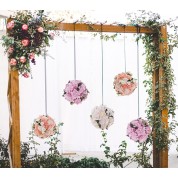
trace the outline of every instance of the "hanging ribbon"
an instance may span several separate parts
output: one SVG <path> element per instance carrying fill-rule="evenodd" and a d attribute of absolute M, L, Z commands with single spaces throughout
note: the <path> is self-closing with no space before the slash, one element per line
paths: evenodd
<path fill-rule="evenodd" d="M 75 32 L 75 25 L 77 22 L 78 21 L 74 22 L 74 80 L 76 80 L 76 45 Z"/>
<path fill-rule="evenodd" d="M 138 119 L 140 116 L 140 110 L 139 109 L 140 103 L 139 92 L 140 94 L 139 87 L 139 37 L 138 39 L 140 31 L 140 28 L 137 24 L 136 28 L 137 26 L 137 40 L 136 38 L 137 44 L 137 79 L 138 83 L 137 81 L 138 85 Z"/>
<path fill-rule="evenodd" d="M 100 36 L 101 42 L 101 58 L 102 66 L 101 64 L 102 68 L 102 106 L 104 102 L 104 95 L 103 97 L 104 93 L 103 89 L 104 87 L 103 88 L 104 78 L 103 76 L 104 74 L 103 71 L 103 66 L 104 68 L 103 64 L 104 66 L 103 59 L 103 24 L 101 24 L 101 38 Z"/>
<path fill-rule="evenodd" d="M 124 62 L 125 72 L 125 74 L 127 69 L 126 66 L 127 66 L 126 61 L 126 41 L 125 28 L 125 24 L 124 27 Z"/>
<path fill-rule="evenodd" d="M 48 115 L 47 112 L 48 114 L 47 100 L 47 77 L 46 64 L 46 52 L 47 52 L 45 47 L 44 52 L 44 71 L 45 85 L 45 115 L 48 116 Z"/>

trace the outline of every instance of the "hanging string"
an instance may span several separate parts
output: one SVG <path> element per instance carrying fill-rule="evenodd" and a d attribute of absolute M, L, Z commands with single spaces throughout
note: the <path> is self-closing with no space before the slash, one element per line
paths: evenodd
<path fill-rule="evenodd" d="M 76 46 L 75 33 L 75 26 L 76 22 L 74 22 L 74 80 L 76 80 Z"/>
<path fill-rule="evenodd" d="M 101 55 L 102 62 L 101 60 L 102 64 L 102 106 L 104 102 L 104 100 L 103 97 L 104 99 L 103 95 L 104 91 L 103 90 L 104 87 L 103 86 L 104 81 L 103 80 L 104 80 L 103 75 L 103 66 L 104 68 L 103 64 L 104 66 L 103 61 L 103 24 L 101 24 L 101 39 L 100 37 L 101 41 L 101 53 L 102 57 Z"/>
<path fill-rule="evenodd" d="M 138 85 L 137 83 L 138 87 L 138 119 L 140 116 L 140 110 L 139 105 L 140 107 L 140 103 L 139 92 L 140 94 L 139 87 L 139 39 L 138 39 L 140 31 L 140 28 L 137 24 L 137 40 L 136 38 L 137 44 L 137 77 L 138 83 L 137 81 Z"/>
<path fill-rule="evenodd" d="M 44 68 L 45 82 L 45 115 L 48 116 L 48 115 L 47 112 L 48 114 L 47 109 L 47 77 L 46 64 L 46 47 L 44 50 Z"/>
<path fill-rule="evenodd" d="M 126 41 L 125 28 L 125 24 L 124 26 L 124 62 L 125 72 L 125 74 L 127 69 L 126 68 L 127 63 L 126 65 Z"/>

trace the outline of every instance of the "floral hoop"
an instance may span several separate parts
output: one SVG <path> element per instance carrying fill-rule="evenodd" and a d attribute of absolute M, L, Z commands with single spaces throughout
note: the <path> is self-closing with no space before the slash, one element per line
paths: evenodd
<path fill-rule="evenodd" d="M 91 116 L 90 114 L 91 121 L 94 127 L 102 129 L 102 130 L 107 129 L 114 123 L 114 111 L 107 107 L 103 105 L 99 106 L 96 106 L 93 110 Z"/>
<path fill-rule="evenodd" d="M 139 118 L 137 119 L 132 121 L 128 124 L 127 129 L 127 135 L 128 137 L 136 142 L 137 142 L 141 143 L 146 141 L 148 137 L 151 132 L 151 129 L 146 120 Z"/>
<path fill-rule="evenodd" d="M 84 83 L 79 80 L 70 80 L 66 85 L 66 87 L 65 87 L 63 96 L 66 100 L 70 102 L 70 104 L 78 104 L 80 103 L 87 98 L 89 92 L 86 87 Z"/>
<path fill-rule="evenodd" d="M 32 127 L 33 129 L 34 135 L 38 137 L 43 139 L 55 135 L 56 131 L 57 131 L 57 127 L 55 121 L 49 116 L 40 115 L 39 117 L 35 119 Z"/>
<path fill-rule="evenodd" d="M 114 86 L 114 88 L 117 94 L 123 96 L 132 94 L 137 87 L 136 79 L 133 78 L 131 73 L 127 72 L 125 73 L 121 73 L 116 76 L 115 76 L 113 84 Z"/>

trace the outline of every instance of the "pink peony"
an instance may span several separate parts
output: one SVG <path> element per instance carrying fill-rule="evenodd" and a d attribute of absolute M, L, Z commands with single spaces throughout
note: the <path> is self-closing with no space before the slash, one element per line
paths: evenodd
<path fill-rule="evenodd" d="M 37 31 L 40 33 L 42 33 L 44 31 L 43 27 L 38 27 Z"/>
<path fill-rule="evenodd" d="M 21 42 L 24 47 L 28 46 L 30 42 L 28 39 L 23 39 Z"/>
<path fill-rule="evenodd" d="M 13 29 L 15 25 L 14 21 L 11 21 L 7 23 L 7 29 L 9 30 Z"/>
<path fill-rule="evenodd" d="M 49 116 L 43 116 L 45 115 L 41 116 L 40 116 L 36 119 L 35 120 L 33 126 L 33 131 L 36 136 L 42 138 L 47 138 L 54 135 L 56 132 L 57 128 L 54 120 Z"/>
<path fill-rule="evenodd" d="M 26 72 L 22 74 L 24 76 L 22 77 L 29 78 L 29 74 Z"/>
<path fill-rule="evenodd" d="M 27 24 L 23 24 L 22 26 L 22 30 L 26 30 L 24 31 L 28 30 L 28 25 Z"/>
<path fill-rule="evenodd" d="M 20 57 L 20 62 L 23 63 L 25 63 L 26 62 L 26 58 L 23 56 Z"/>
<path fill-rule="evenodd" d="M 123 96 L 132 94 L 134 90 L 135 90 L 137 86 L 136 79 L 135 80 L 132 76 L 132 74 L 131 74 L 127 72 L 128 73 L 123 73 L 119 74 L 116 76 L 115 76 L 113 84 L 114 86 L 114 88 L 117 94 Z"/>
<path fill-rule="evenodd" d="M 151 129 L 147 122 L 147 121 L 144 120 L 140 118 L 139 118 L 135 120 L 134 120 L 128 124 L 127 129 L 127 135 L 128 137 L 136 142 L 142 143 L 142 142 L 146 141 L 148 137 L 151 132 Z"/>
<path fill-rule="evenodd" d="M 30 53 L 29 56 L 29 57 L 31 60 L 35 59 L 35 54 L 34 53 Z"/>
<path fill-rule="evenodd" d="M 10 62 L 9 62 L 11 66 L 15 66 L 17 64 L 17 60 L 13 58 L 11 58 Z"/>
<path fill-rule="evenodd" d="M 69 81 L 66 85 L 66 87 L 65 87 L 63 96 L 64 96 L 66 100 L 67 100 L 72 104 L 78 104 L 80 103 L 87 98 L 89 92 L 88 91 L 84 83 L 83 83 L 79 80 L 73 80 Z"/>
<path fill-rule="evenodd" d="M 14 48 L 13 47 L 9 47 L 7 51 L 9 54 L 12 54 L 14 50 Z"/>

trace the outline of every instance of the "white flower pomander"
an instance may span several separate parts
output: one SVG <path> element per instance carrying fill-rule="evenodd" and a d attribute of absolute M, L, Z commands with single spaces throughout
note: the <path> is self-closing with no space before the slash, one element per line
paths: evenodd
<path fill-rule="evenodd" d="M 92 124 L 97 128 L 103 129 L 101 130 L 108 129 L 114 122 L 114 111 L 107 107 L 103 105 L 99 106 L 96 106 L 93 110 L 91 115 L 90 116 Z"/>

